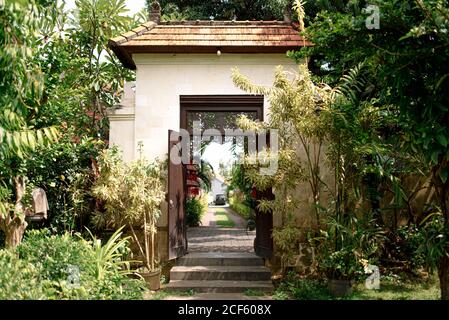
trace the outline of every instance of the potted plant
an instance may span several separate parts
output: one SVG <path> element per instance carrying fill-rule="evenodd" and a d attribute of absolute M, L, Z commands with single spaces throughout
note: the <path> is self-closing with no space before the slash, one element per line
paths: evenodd
<path fill-rule="evenodd" d="M 318 271 L 325 275 L 328 280 L 329 290 L 332 295 L 338 297 L 346 296 L 352 294 L 352 286 L 355 279 L 364 274 L 364 267 L 368 261 L 374 257 L 382 242 L 383 238 L 383 232 L 376 224 L 369 214 L 359 219 L 354 215 L 348 214 L 341 218 L 335 217 L 328 219 L 326 226 L 326 230 L 320 230 L 320 236 L 311 239 L 312 246 L 314 246 L 317 253 Z"/>
<path fill-rule="evenodd" d="M 99 175 L 93 187 L 93 195 L 104 201 L 104 212 L 97 212 L 94 217 L 94 223 L 99 226 L 119 227 L 123 225 L 127 226 L 141 257 L 142 263 L 137 272 L 147 281 L 148 287 L 152 290 L 159 290 L 161 270 L 157 264 L 155 250 L 155 236 L 157 232 L 157 221 L 161 213 L 160 206 L 165 196 L 165 185 L 162 164 L 156 161 L 151 163 L 141 157 L 136 161 L 129 163 L 124 163 L 117 150 L 113 148 L 103 152 L 98 165 Z M 138 233 L 139 229 L 142 231 L 140 239 Z"/>

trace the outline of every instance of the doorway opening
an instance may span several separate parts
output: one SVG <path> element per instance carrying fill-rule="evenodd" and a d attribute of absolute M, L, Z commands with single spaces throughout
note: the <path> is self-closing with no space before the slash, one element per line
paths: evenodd
<path fill-rule="evenodd" d="M 196 193 L 187 192 L 186 207 L 186 215 L 188 224 L 187 233 L 188 252 L 254 252 L 254 241 L 256 236 L 255 223 L 249 229 L 250 212 L 255 210 L 246 203 L 244 194 L 236 185 L 232 178 L 232 172 L 238 168 L 238 153 L 231 141 L 216 142 L 212 141 L 205 145 L 200 156 L 200 191 Z M 196 217 L 200 208 L 201 216 L 192 225 L 192 216 Z"/>
<path fill-rule="evenodd" d="M 237 129 L 237 118 L 242 115 L 254 120 L 263 121 L 263 96 L 235 95 L 225 95 L 223 96 L 180 96 L 180 120 L 181 128 L 188 131 L 193 142 L 193 135 L 201 134 L 201 147 L 199 152 L 192 153 L 195 165 L 187 165 L 185 169 L 186 185 L 185 213 L 186 215 L 185 224 L 187 228 L 185 233 L 188 252 L 255 252 L 264 257 L 270 257 L 272 248 L 271 232 L 272 226 L 272 216 L 268 214 L 259 215 L 255 206 L 256 200 L 251 201 L 251 186 L 237 180 L 242 177 L 242 167 L 238 160 L 245 154 L 245 145 L 237 141 L 246 141 L 239 138 L 239 133 L 229 134 L 230 130 Z M 204 207 L 204 215 L 199 218 L 195 212 Z M 214 129 L 214 136 L 209 137 L 207 133 Z"/>

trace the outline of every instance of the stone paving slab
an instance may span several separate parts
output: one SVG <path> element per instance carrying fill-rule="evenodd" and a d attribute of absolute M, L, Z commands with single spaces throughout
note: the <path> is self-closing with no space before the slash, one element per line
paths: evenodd
<path fill-rule="evenodd" d="M 246 232 L 245 229 L 231 228 L 201 227 L 191 228 L 187 229 L 188 247 L 188 252 L 254 252 L 254 247 L 255 231 Z"/>
<path fill-rule="evenodd" d="M 243 294 L 235 293 L 200 293 L 190 296 L 170 296 L 163 299 L 164 300 L 273 300 L 271 296 L 248 296 Z"/>
<path fill-rule="evenodd" d="M 205 216 L 203 217 L 201 227 L 187 228 L 188 248 L 188 252 L 254 252 L 254 247 L 255 231 L 246 231 L 244 227 L 245 223 L 244 219 L 237 215 L 229 207 L 215 207 L 209 209 Z M 230 218 L 236 222 L 236 227 L 232 228 L 221 228 L 216 226 L 216 221 L 214 217 L 214 211 L 226 211 Z"/>

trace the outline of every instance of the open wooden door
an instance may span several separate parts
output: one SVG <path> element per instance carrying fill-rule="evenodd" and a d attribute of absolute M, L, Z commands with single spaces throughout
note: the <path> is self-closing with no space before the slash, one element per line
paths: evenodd
<path fill-rule="evenodd" d="M 169 130 L 168 134 L 168 153 L 169 157 L 168 172 L 168 238 L 168 251 L 169 260 L 177 258 L 186 254 L 187 250 L 186 220 L 185 213 L 185 178 L 184 167 L 182 163 L 174 163 L 170 157 L 176 150 L 181 151 L 181 147 L 179 145 L 179 134 L 173 131 Z M 176 139 L 172 141 L 172 137 L 176 137 Z"/>
<path fill-rule="evenodd" d="M 254 241 L 254 245 L 255 253 L 259 256 L 265 258 L 271 258 L 273 251 L 273 241 L 272 237 L 273 221 L 273 213 L 260 212 L 256 207 L 255 211 L 256 215 L 256 237 Z M 271 188 L 270 188 L 262 192 L 257 190 L 256 194 L 256 201 L 264 199 L 273 200 L 274 198 Z"/>

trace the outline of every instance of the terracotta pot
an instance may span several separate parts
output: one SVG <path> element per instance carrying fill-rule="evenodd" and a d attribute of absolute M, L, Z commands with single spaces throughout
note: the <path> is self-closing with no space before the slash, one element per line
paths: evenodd
<path fill-rule="evenodd" d="M 343 297 L 352 294 L 352 281 L 350 280 L 340 280 L 330 279 L 328 283 L 329 289 L 332 296 L 337 297 Z"/>
<path fill-rule="evenodd" d="M 159 290 L 160 289 L 161 269 L 156 270 L 151 272 L 146 272 L 140 273 L 140 274 L 145 280 L 149 289 L 153 291 Z"/>

